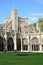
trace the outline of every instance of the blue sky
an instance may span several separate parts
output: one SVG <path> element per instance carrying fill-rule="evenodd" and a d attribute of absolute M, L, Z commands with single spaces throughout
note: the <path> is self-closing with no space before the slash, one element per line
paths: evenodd
<path fill-rule="evenodd" d="M 11 10 L 15 9 L 18 10 L 18 15 L 21 17 L 28 17 L 29 18 L 28 23 L 33 23 L 37 22 L 38 18 L 43 17 L 43 0 L 0 0 L 0 24 L 3 23 L 4 23 L 4 18 L 9 18 L 10 16 Z"/>

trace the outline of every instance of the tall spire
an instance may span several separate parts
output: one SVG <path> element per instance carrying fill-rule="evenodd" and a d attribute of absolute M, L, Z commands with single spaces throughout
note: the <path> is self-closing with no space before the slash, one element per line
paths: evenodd
<path fill-rule="evenodd" d="M 14 0 L 12 0 L 12 1 L 13 11 L 14 9 Z"/>
<path fill-rule="evenodd" d="M 14 4 L 14 0 L 9 0 L 9 5 L 11 8 L 11 10 L 14 10 L 14 6 L 15 6 Z"/>

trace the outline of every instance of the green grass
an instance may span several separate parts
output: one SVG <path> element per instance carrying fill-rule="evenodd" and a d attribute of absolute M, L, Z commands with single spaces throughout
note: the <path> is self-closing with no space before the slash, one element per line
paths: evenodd
<path fill-rule="evenodd" d="M 15 55 L 18 53 L 15 52 L 13 53 L 0 53 L 0 65 L 43 65 L 43 54 L 38 54 L 26 56 L 19 56 Z"/>

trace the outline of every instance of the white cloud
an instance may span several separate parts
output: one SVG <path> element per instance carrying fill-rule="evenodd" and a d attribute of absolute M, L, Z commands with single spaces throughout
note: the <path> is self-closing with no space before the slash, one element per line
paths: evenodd
<path fill-rule="evenodd" d="M 43 0 L 37 0 L 35 1 L 39 3 L 39 4 L 43 4 Z"/>
<path fill-rule="evenodd" d="M 29 23 L 34 23 L 38 21 L 38 18 L 36 17 L 28 17 L 29 19 Z"/>
<path fill-rule="evenodd" d="M 39 18 L 35 17 L 27 17 L 32 20 L 37 20 Z"/>
<path fill-rule="evenodd" d="M 30 19 L 34 21 L 38 19 L 39 18 L 34 17 Z"/>
<path fill-rule="evenodd" d="M 34 23 L 38 21 L 38 19 L 42 17 L 43 19 L 43 13 L 31 13 L 29 14 L 28 15 L 29 23 Z"/>
<path fill-rule="evenodd" d="M 30 13 L 29 16 L 43 16 L 43 13 Z"/>

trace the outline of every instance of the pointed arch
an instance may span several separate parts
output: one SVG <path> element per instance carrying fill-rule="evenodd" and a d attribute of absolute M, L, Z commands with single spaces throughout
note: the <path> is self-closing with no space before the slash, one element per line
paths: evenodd
<path fill-rule="evenodd" d="M 9 37 L 7 41 L 7 47 L 8 51 L 13 51 L 14 49 L 14 43 L 12 37 Z"/>
<path fill-rule="evenodd" d="M 17 39 L 17 50 L 20 51 L 21 49 L 21 38 Z"/>
<path fill-rule="evenodd" d="M 28 40 L 25 38 L 24 37 L 22 43 L 23 41 L 23 50 L 26 50 L 24 51 L 28 50 Z"/>
<path fill-rule="evenodd" d="M 35 44 L 35 45 L 39 44 L 39 42 L 38 38 L 34 37 L 33 39 L 32 37 L 31 44 Z"/>
<path fill-rule="evenodd" d="M 31 41 L 32 51 L 38 51 L 39 49 L 39 42 L 38 38 L 34 37 Z"/>

